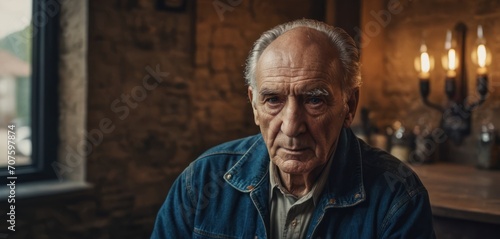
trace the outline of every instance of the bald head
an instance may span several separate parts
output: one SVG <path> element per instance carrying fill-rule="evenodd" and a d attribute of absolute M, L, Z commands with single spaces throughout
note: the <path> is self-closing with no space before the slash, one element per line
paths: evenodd
<path fill-rule="evenodd" d="M 330 42 L 326 34 L 317 30 L 305 27 L 299 27 L 286 32 L 273 41 L 264 51 L 258 61 L 255 69 L 256 73 L 267 70 L 271 68 L 282 67 L 289 67 L 294 71 L 307 71 L 309 70 L 324 71 L 329 74 L 329 79 L 334 80 L 336 73 L 335 69 L 339 69 L 338 58 L 338 51 Z M 307 69 L 303 67 L 307 65 Z"/>
<path fill-rule="evenodd" d="M 266 70 L 262 68 L 276 63 L 276 59 L 280 59 L 283 61 L 292 59 L 300 59 L 303 61 L 310 61 L 316 64 L 328 62 L 327 70 L 339 80 L 343 92 L 347 95 L 359 86 L 361 82 L 359 67 L 359 54 L 354 41 L 346 32 L 339 28 L 335 28 L 322 22 L 306 19 L 302 19 L 280 25 L 262 34 L 260 38 L 255 42 L 246 63 L 245 76 L 246 83 L 253 89 L 257 88 L 256 76 L 257 72 L 257 63 L 261 64 L 260 70 Z M 269 59 L 270 55 L 275 55 L 275 59 Z M 316 67 L 313 63 L 310 67 Z"/>
<path fill-rule="evenodd" d="M 323 33 L 317 30 L 305 27 L 299 27 L 288 31 L 283 34 L 274 40 L 266 49 L 262 54 L 263 57 L 265 53 L 272 51 L 278 52 L 288 52 L 294 56 L 299 57 L 321 57 L 330 54 L 329 58 L 333 59 L 337 55 L 337 51 L 331 43 L 327 36 Z"/>

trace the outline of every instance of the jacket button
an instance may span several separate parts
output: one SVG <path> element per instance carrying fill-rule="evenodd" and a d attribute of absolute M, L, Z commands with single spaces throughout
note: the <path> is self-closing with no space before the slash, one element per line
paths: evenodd
<path fill-rule="evenodd" d="M 228 180 L 230 180 L 232 177 L 232 175 L 230 174 L 226 174 L 225 178 Z"/>
<path fill-rule="evenodd" d="M 253 185 L 249 185 L 248 187 L 247 185 L 247 189 L 251 191 L 252 189 L 253 191 L 254 187 Z"/>
<path fill-rule="evenodd" d="M 294 219 L 291 224 L 292 228 L 295 228 L 297 225 L 297 221 L 298 220 Z"/>
<path fill-rule="evenodd" d="M 335 204 L 336 200 L 333 198 L 329 200 L 329 204 Z"/>
<path fill-rule="evenodd" d="M 362 194 L 358 193 L 356 194 L 355 195 L 356 200 L 357 199 L 361 197 L 361 195 Z"/>

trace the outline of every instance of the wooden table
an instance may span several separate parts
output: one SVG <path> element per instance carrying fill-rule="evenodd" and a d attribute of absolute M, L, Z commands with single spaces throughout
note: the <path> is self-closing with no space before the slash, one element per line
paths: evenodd
<path fill-rule="evenodd" d="M 500 171 L 481 170 L 471 166 L 462 165 L 447 163 L 438 163 L 426 165 L 412 165 L 411 167 L 418 175 L 429 192 L 430 201 L 434 215 L 449 218 L 461 219 L 473 221 L 500 225 Z"/>

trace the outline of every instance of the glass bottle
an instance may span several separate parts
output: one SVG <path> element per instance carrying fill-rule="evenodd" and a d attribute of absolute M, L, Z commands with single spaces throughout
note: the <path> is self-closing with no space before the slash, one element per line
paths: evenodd
<path fill-rule="evenodd" d="M 393 124 L 393 128 L 394 132 L 392 135 L 391 140 L 391 144 L 390 153 L 397 158 L 404 162 L 407 162 L 410 151 L 410 149 L 406 129 L 399 121 L 397 121 Z"/>
<path fill-rule="evenodd" d="M 498 168 L 500 154 L 499 156 L 499 149 L 498 140 L 495 133 L 495 127 L 491 122 L 487 122 L 482 124 L 479 136 L 477 148 L 478 152 L 478 156 L 477 167 L 483 169 L 491 169 Z"/>

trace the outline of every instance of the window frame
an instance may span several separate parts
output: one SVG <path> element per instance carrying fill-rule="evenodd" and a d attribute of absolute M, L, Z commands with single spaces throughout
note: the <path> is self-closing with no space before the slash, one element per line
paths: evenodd
<path fill-rule="evenodd" d="M 59 54 L 59 24 L 61 5 L 56 1 L 33 0 L 32 5 L 32 21 L 31 29 L 32 33 L 31 68 L 31 97 L 30 101 L 31 125 L 31 141 L 32 145 L 31 164 L 15 167 L 15 171 L 18 183 L 56 179 L 57 175 L 52 168 L 52 163 L 57 162 L 58 150 L 59 132 L 58 128 L 59 124 L 59 109 L 58 105 L 59 99 L 59 76 L 58 72 Z M 6 166 L 1 172 L 2 176 L 7 176 Z"/>

